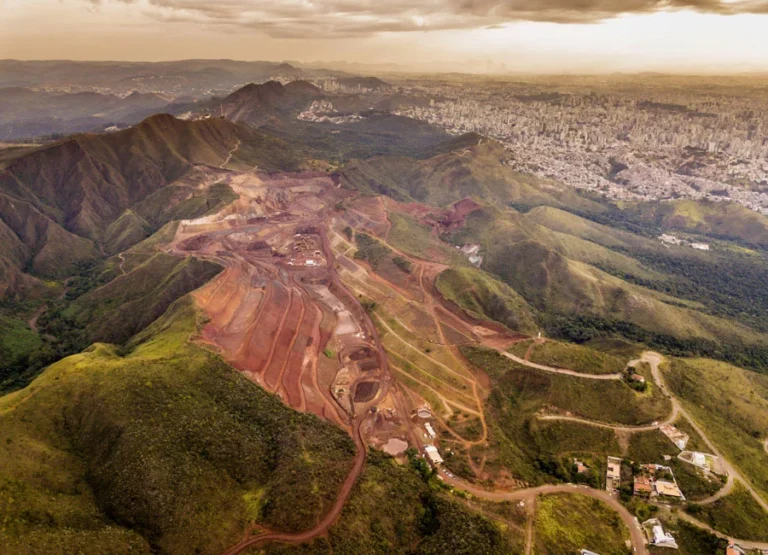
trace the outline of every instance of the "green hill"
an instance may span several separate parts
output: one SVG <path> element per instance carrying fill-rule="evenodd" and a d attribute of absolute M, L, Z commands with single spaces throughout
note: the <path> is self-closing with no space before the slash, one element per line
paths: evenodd
<path fill-rule="evenodd" d="M 603 225 L 558 208 L 547 206 L 540 206 L 532 209 L 525 214 L 526 219 L 551 230 L 583 239 L 611 249 L 620 249 L 648 247 L 657 247 L 659 243 L 629 232 Z"/>
<path fill-rule="evenodd" d="M 436 288 L 444 298 L 453 302 L 475 317 L 492 319 L 502 323 L 511 329 L 526 333 L 533 334 L 537 329 L 534 310 L 530 306 L 519 294 L 510 287 L 478 269 L 466 267 L 449 269 L 441 273 L 436 280 Z"/>
<path fill-rule="evenodd" d="M 522 358 L 528 357 L 531 362 L 559 368 L 564 368 L 588 374 L 614 374 L 623 372 L 631 358 L 627 356 L 623 357 L 601 351 L 585 346 L 550 340 L 542 342 L 531 339 L 516 343 L 509 351 Z"/>
<path fill-rule="evenodd" d="M 673 359 L 669 368 L 664 368 L 666 380 L 672 392 L 682 400 L 686 408 L 706 434 L 736 467 L 741 470 L 768 501 L 768 453 L 764 450 L 763 443 L 768 437 L 768 379 L 765 375 L 752 372 L 721 362 L 697 358 L 693 359 Z"/>
<path fill-rule="evenodd" d="M 195 333 L 197 317 L 192 302 L 185 298 L 132 342 L 124 356 L 113 347 L 98 343 L 85 352 L 53 364 L 27 388 L 0 399 L 0 517 L 3 533 L 2 553 L 125 552 L 130 544 L 139 552 L 148 552 L 150 547 L 165 553 L 220 552 L 240 538 L 247 522 L 256 521 L 281 530 L 308 529 L 330 506 L 348 470 L 355 446 L 343 431 L 310 415 L 296 413 L 187 339 Z"/>
<path fill-rule="evenodd" d="M 734 202 L 722 202 L 687 200 L 680 200 L 667 203 L 628 203 L 620 207 L 631 216 L 667 231 L 679 231 L 703 234 L 716 238 L 733 239 L 762 248 L 768 248 L 768 217 Z"/>
<path fill-rule="evenodd" d="M 603 487 L 605 457 L 620 452 L 613 430 L 567 420 L 542 420 L 537 416 L 541 413 L 569 415 L 589 420 L 627 425 L 640 425 L 663 419 L 671 413 L 670 402 L 654 387 L 643 393 L 635 392 L 622 380 L 589 380 L 542 371 L 518 364 L 493 350 L 474 347 L 461 347 L 462 355 L 491 378 L 491 389 L 486 402 L 486 415 L 493 451 L 483 454 L 489 458 L 486 465 L 503 467 L 515 477 L 534 484 L 556 479 L 568 482 L 579 480 L 599 488 Z M 572 467 L 574 455 L 583 459 L 594 470 L 587 476 L 577 476 Z"/>
<path fill-rule="evenodd" d="M 469 196 L 497 203 L 524 202 L 528 204 L 551 204 L 560 205 L 565 201 L 577 206 L 591 207 L 592 203 L 563 187 L 552 184 L 545 190 L 538 179 L 514 172 L 505 162 L 509 155 L 499 143 L 481 137 L 478 143 L 471 146 L 464 146 L 466 142 L 447 143 L 456 149 L 422 160 L 406 157 L 382 157 L 351 161 L 339 171 L 340 182 L 347 187 L 362 191 L 388 195 L 400 201 L 417 201 L 440 206 L 445 206 Z"/>
<path fill-rule="evenodd" d="M 201 286 L 221 271 L 221 267 L 214 263 L 192 257 L 180 258 L 163 253 L 157 253 L 124 275 L 120 275 L 106 284 L 76 299 L 64 312 L 65 316 L 74 320 L 76 326 L 84 328 L 88 342 L 122 343 L 161 316 L 173 301 Z"/>
<path fill-rule="evenodd" d="M 226 185 L 199 187 L 228 158 L 233 166 L 259 167 L 265 170 L 296 170 L 300 163 L 283 141 L 244 126 L 220 119 L 181 121 L 169 115 L 156 115 L 131 128 L 111 134 L 74 136 L 63 141 L 38 148 L 0 162 L 0 263 L 41 276 L 64 277 L 73 274 L 78 263 L 94 260 L 100 256 L 99 245 L 108 253 L 119 252 L 148 236 L 153 230 L 174 219 L 198 217 L 219 208 L 235 197 Z"/>

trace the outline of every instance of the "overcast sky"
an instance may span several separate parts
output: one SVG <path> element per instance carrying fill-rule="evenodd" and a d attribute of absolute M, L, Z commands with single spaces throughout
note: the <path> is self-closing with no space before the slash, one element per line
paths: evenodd
<path fill-rule="evenodd" d="M 163 60 L 190 58 L 227 58 L 247 60 L 345 61 L 367 63 L 393 63 L 414 68 L 455 66 L 456 71 L 487 70 L 489 59 L 493 69 L 546 72 L 621 71 L 662 71 L 715 72 L 768 70 L 768 0 L 199 0 L 0 0 L 0 59 Z"/>

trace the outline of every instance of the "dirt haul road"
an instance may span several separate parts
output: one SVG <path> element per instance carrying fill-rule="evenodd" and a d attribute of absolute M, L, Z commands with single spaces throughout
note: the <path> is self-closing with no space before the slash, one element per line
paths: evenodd
<path fill-rule="evenodd" d="M 246 539 L 225 551 L 222 555 L 236 555 L 253 546 L 268 542 L 274 542 L 292 544 L 301 544 L 312 540 L 327 533 L 330 528 L 336 521 L 341 513 L 364 466 L 367 449 L 362 433 L 363 417 L 358 417 L 354 425 L 355 433 L 353 437 L 357 451 L 351 470 L 344 482 L 334 505 L 321 521 L 314 527 L 306 531 L 293 534 L 289 533 L 269 532 Z"/>
<path fill-rule="evenodd" d="M 326 534 L 339 517 L 364 466 L 367 451 L 367 447 L 363 431 L 363 426 L 371 406 L 375 405 L 377 400 L 387 395 L 389 383 L 385 383 L 376 398 L 361 407 L 361 413 L 356 416 L 352 428 L 354 432 L 353 437 L 357 450 L 352 467 L 343 484 L 334 505 L 317 525 L 311 529 L 298 533 L 292 533 L 269 532 L 246 539 L 227 550 L 223 555 L 236 555 L 253 546 L 268 542 L 274 542 L 292 544 L 299 544 L 307 542 Z M 378 348 L 378 358 L 383 372 L 388 372 L 387 360 L 379 341 L 378 333 L 370 318 L 354 296 L 347 293 L 349 302 L 357 304 L 361 311 L 362 317 Z M 330 267 L 333 269 L 335 260 L 325 230 L 320 230 L 322 245 Z M 331 276 L 341 290 L 345 291 L 335 271 L 332 271 Z"/>
<path fill-rule="evenodd" d="M 338 418 L 330 418 L 325 409 L 318 414 L 351 430 L 357 451 L 350 471 L 333 506 L 315 527 L 300 533 L 267 532 L 246 539 L 227 550 L 224 555 L 234 555 L 250 547 L 268 542 L 300 544 L 325 534 L 338 518 L 364 465 L 367 447 L 365 427 L 370 407 L 391 393 L 393 405 L 403 416 L 409 413 L 409 402 L 395 384 L 376 327 L 357 299 L 342 282 L 336 270 L 336 261 L 327 236 L 328 208 L 334 193 L 326 182 L 319 190 L 317 183 L 301 182 L 292 190 L 291 185 L 300 179 L 288 178 L 288 185 L 276 183 L 273 188 L 281 190 L 271 198 L 263 193 L 263 183 L 245 194 L 262 195 L 257 202 L 240 206 L 244 214 L 231 211 L 222 218 L 192 223 L 186 234 L 178 237 L 173 246 L 179 254 L 193 254 L 216 260 L 238 273 L 231 283 L 220 282 L 212 285 L 209 297 L 203 296 L 220 324 L 210 336 L 226 355 L 233 347 L 264 342 L 265 333 L 270 337 L 268 353 L 262 357 L 245 357 L 240 369 L 265 386 L 265 373 L 276 357 L 281 357 L 274 367 L 277 381 L 268 381 L 286 402 L 299 410 L 305 410 L 305 394 L 315 393 L 324 396 L 324 407 L 332 406 Z M 307 302 L 339 321 L 339 310 L 348 311 L 363 336 L 375 350 L 381 389 L 372 401 L 344 408 L 328 392 L 328 379 L 322 387 L 316 367 L 309 382 L 298 378 L 304 390 L 297 403 L 287 394 L 300 384 L 284 382 L 295 375 L 287 358 L 301 335 L 297 331 L 309 313 Z M 629 512 L 605 491 L 571 485 L 553 485 L 509 491 L 487 491 L 444 474 L 440 476 L 448 483 L 484 499 L 496 501 L 534 500 L 537 495 L 552 493 L 579 493 L 603 501 L 618 513 L 627 526 L 636 552 L 647 554 L 643 533 Z M 316 360 L 319 350 L 334 332 L 322 328 L 302 345 L 312 354 L 304 360 Z M 618 379 L 614 376 L 586 375 L 566 369 L 543 367 L 538 369 L 589 379 Z M 319 237 L 319 243 L 297 259 L 293 253 L 307 236 Z M 289 319 L 285 309 L 295 299 L 301 300 L 302 312 L 296 323 Z M 338 302 L 342 309 L 315 292 L 310 285 L 319 281 Z M 399 253 L 421 266 L 420 282 L 425 301 L 433 294 L 424 286 L 423 271 L 430 264 Z M 643 356 L 651 364 L 655 381 L 661 385 L 657 354 L 647 353 Z M 422 447 L 420 436 L 408 418 L 407 435 L 412 445 Z M 430 315 L 439 321 L 441 298 L 433 304 L 427 301 Z M 274 202 L 271 212 L 255 214 L 249 211 L 257 204 L 260 210 Z M 660 385 L 673 400 L 673 413 L 684 412 L 674 398 Z M 511 356 L 518 363 L 536 368 L 542 366 Z M 343 422 L 343 413 L 351 411 L 351 426 Z M 468 334 L 475 327 L 465 323 Z M 258 254 L 269 247 L 271 254 Z M 281 336 L 287 339 L 277 347 Z M 452 319 L 463 319 L 450 312 Z M 255 302 L 243 302 L 251 297 Z M 284 332 L 287 321 L 290 329 Z"/>

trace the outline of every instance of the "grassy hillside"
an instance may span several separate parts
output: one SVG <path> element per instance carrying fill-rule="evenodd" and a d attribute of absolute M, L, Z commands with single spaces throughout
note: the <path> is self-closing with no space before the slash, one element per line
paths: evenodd
<path fill-rule="evenodd" d="M 536 224 L 544 226 L 554 231 L 577 237 L 613 249 L 648 246 L 656 246 L 658 243 L 645 237 L 639 236 L 632 233 L 595 222 L 564 210 L 549 206 L 540 206 L 532 209 L 525 214 L 526 220 Z"/>
<path fill-rule="evenodd" d="M 331 530 L 329 541 L 332 553 L 350 555 L 361 553 L 379 554 L 394 553 L 410 553 L 424 555 L 452 552 L 470 555 L 475 553 L 502 554 L 519 552 L 520 532 L 505 533 L 498 524 L 465 508 L 461 503 L 436 491 L 436 487 L 428 485 L 412 468 L 398 466 L 390 457 L 372 451 L 366 467 L 350 498 L 338 522 Z M 417 466 L 424 463 L 416 459 Z M 426 467 L 421 467 L 424 472 L 429 473 Z"/>
<path fill-rule="evenodd" d="M 5 316 L 0 313 L 0 384 L 4 384 L 26 365 L 30 355 L 40 348 L 43 343 L 39 335 L 28 327 L 27 323 L 17 318 Z"/>
<path fill-rule="evenodd" d="M 467 228 L 454 235 L 453 241 L 461 244 L 477 242 L 483 245 L 486 258 L 483 267 L 499 276 L 538 309 L 551 315 L 588 315 L 603 319 L 624 322 L 658 334 L 680 339 L 701 339 L 717 342 L 729 342 L 735 345 L 765 343 L 765 337 L 741 324 L 705 313 L 700 303 L 687 301 L 625 281 L 594 266 L 581 249 L 564 250 L 549 242 L 545 235 L 530 238 L 531 230 L 524 229 L 515 223 L 516 215 L 509 218 L 497 213 L 496 224 L 487 212 L 476 211 L 467 218 Z"/>
<path fill-rule="evenodd" d="M 98 253 L 92 242 L 75 234 L 43 212 L 50 207 L 36 206 L 34 202 L 18 198 L 13 186 L 8 190 L 3 187 L 2 178 L 2 171 L 0 167 L 0 238 L 4 239 L 0 244 L 0 259 L 7 261 L 18 269 L 48 277 L 64 277 L 73 272 L 78 263 L 95 259 Z"/>
<path fill-rule="evenodd" d="M 683 402 L 686 408 L 708 436 L 747 477 L 758 490 L 768 499 L 768 455 L 761 444 L 768 436 L 768 398 L 765 387 L 765 377 L 727 364 L 705 359 L 674 359 L 670 367 L 664 371 L 669 387 Z"/>
<path fill-rule="evenodd" d="M 429 227 L 418 221 L 408 214 L 390 210 L 389 215 L 391 226 L 387 236 L 387 241 L 396 248 L 415 257 L 447 264 L 454 268 L 469 266 L 467 259 L 436 236 Z"/>
<path fill-rule="evenodd" d="M 590 202 L 562 187 L 549 183 L 545 191 L 539 179 L 514 172 L 505 162 L 509 155 L 498 142 L 479 137 L 477 144 L 455 143 L 456 149 L 422 160 L 406 157 L 381 157 L 353 161 L 344 166 L 339 173 L 341 184 L 364 192 L 383 194 L 400 201 L 417 201 L 444 207 L 466 197 L 475 197 L 498 203 L 524 202 L 528 204 L 545 204 L 564 205 L 560 197 L 575 205 L 592 208 Z"/>
<path fill-rule="evenodd" d="M 620 207 L 631 216 L 668 231 L 683 231 L 703 234 L 718 238 L 733 239 L 762 248 L 768 247 L 768 218 L 739 204 L 728 202 L 718 202 L 698 200 L 680 200 L 667 203 L 628 203 Z"/>
<path fill-rule="evenodd" d="M 163 188 L 148 196 L 133 207 L 136 213 L 149 222 L 153 229 L 157 229 L 171 220 L 193 219 L 214 213 L 233 201 L 238 197 L 226 183 L 218 183 L 202 191 L 191 186 L 179 185 L 171 185 Z"/>
<path fill-rule="evenodd" d="M 554 367 L 565 368 L 589 374 L 613 374 L 622 372 L 626 367 L 631 357 L 624 357 L 602 352 L 588 347 L 550 340 L 541 343 L 532 339 L 516 343 L 509 351 L 522 358 L 528 356 L 530 361 L 536 363 Z"/>
<path fill-rule="evenodd" d="M 615 512 L 598 500 L 576 494 L 555 494 L 541 497 L 537 500 L 536 513 L 534 527 L 535 553 L 545 555 L 570 555 L 584 549 L 603 554 L 624 555 L 632 550 L 624 544 L 629 538 L 629 531 Z"/>
<path fill-rule="evenodd" d="M 739 539 L 768 542 L 768 515 L 741 484 L 737 483 L 732 493 L 709 505 L 692 505 L 687 509 L 690 514 L 708 524 L 714 529 L 720 532 Z"/>
<path fill-rule="evenodd" d="M 354 258 L 368 262 L 375 272 L 385 260 L 392 257 L 393 251 L 383 243 L 377 239 L 363 232 L 357 232 L 355 235 L 355 240 L 357 247 Z"/>
<path fill-rule="evenodd" d="M 534 311 L 526 301 L 519 294 L 506 284 L 495 279 L 487 273 L 475 268 L 467 267 L 463 268 L 451 268 L 441 273 L 436 280 L 437 289 L 443 297 L 464 309 L 477 318 L 486 318 L 500 322 L 511 329 L 532 334 L 537 330 Z"/>
<path fill-rule="evenodd" d="M 668 416 L 672 408 L 667 398 L 656 387 L 649 387 L 649 391 L 642 393 L 636 392 L 621 380 L 591 380 L 537 370 L 517 363 L 491 350 L 464 346 L 461 351 L 472 363 L 481 368 L 494 378 L 499 390 L 516 409 L 531 414 L 545 407 L 556 408 L 582 418 L 596 421 L 629 425 L 643 425 Z"/>
<path fill-rule="evenodd" d="M 114 253 L 121 252 L 138 243 L 151 234 L 151 226 L 147 221 L 133 210 L 128 209 L 119 217 L 108 226 L 104 234 L 104 243 L 108 253 Z"/>
<path fill-rule="evenodd" d="M 77 327 L 85 328 L 87 340 L 113 343 L 121 343 L 148 325 L 165 312 L 173 301 L 207 282 L 222 269 L 217 264 L 192 257 L 180 258 L 163 253 L 156 253 L 124 275 L 120 275 L 106 284 L 85 294 L 74 301 L 62 314 L 66 317 L 72 319 Z"/>
<path fill-rule="evenodd" d="M 432 473 L 424 461 L 415 456 L 408 465 L 400 465 L 383 453 L 373 450 L 369 454 L 365 467 L 339 519 L 327 535 L 301 546 L 266 545 L 263 551 L 270 555 L 304 554 L 309 555 L 355 555 L 361 553 L 376 555 L 396 554 L 425 555 L 450 552 L 462 555 L 473 555 L 477 553 L 500 554 L 518 554 L 523 552 L 523 529 L 503 517 L 493 518 L 478 514 L 462 500 L 451 496 Z M 503 504 L 490 503 L 487 512 Z"/>
<path fill-rule="evenodd" d="M 634 425 L 664 419 L 671 410 L 668 400 L 654 388 L 645 393 L 637 393 L 620 381 L 598 381 L 559 375 L 535 370 L 518 364 L 495 351 L 471 347 L 462 347 L 462 354 L 472 363 L 491 377 L 493 385 L 486 403 L 486 417 L 494 444 L 499 446 L 497 463 L 505 467 L 515 476 L 532 483 L 537 483 L 555 478 L 571 482 L 577 478 L 572 471 L 573 456 L 584 456 L 595 470 L 586 480 L 598 487 L 604 473 L 601 469 L 606 455 L 620 453 L 613 431 L 575 422 L 542 420 L 536 417 L 540 413 L 559 414 L 569 413 L 574 416 L 597 421 Z"/>
<path fill-rule="evenodd" d="M 3 372 L 0 381 L 0 391 L 7 391 L 24 387 L 46 366 L 62 358 L 83 350 L 94 341 L 121 343 L 153 322 L 177 299 L 200 286 L 222 270 L 218 265 L 192 257 L 183 259 L 162 253 L 134 253 L 128 250 L 124 255 L 124 260 L 111 266 L 102 264 L 83 267 L 79 274 L 69 279 L 64 297 L 48 300 L 47 309 L 39 314 L 37 341 L 27 341 L 28 348 L 18 363 L 2 366 Z M 29 339 L 32 332 L 28 331 L 23 335 Z M 25 325 L 16 319 L 17 327 Z"/>
<path fill-rule="evenodd" d="M 662 245 L 657 236 L 664 231 L 606 202 L 606 210 L 597 214 L 580 212 L 584 217 L 550 208 L 537 208 L 527 213 L 525 217 L 551 229 L 586 239 L 607 247 L 618 253 L 631 256 L 655 274 L 649 278 L 630 273 L 620 273 L 601 263 L 595 263 L 598 267 L 636 284 L 673 296 L 680 300 L 686 299 L 702 306 L 708 313 L 735 320 L 762 331 L 768 330 L 768 286 L 762 277 L 768 269 L 768 263 L 762 254 L 733 243 L 721 240 L 715 242 L 710 251 L 700 251 L 687 246 Z M 709 242 L 711 240 L 686 233 L 686 239 Z M 750 211 L 752 217 L 765 218 Z"/>
<path fill-rule="evenodd" d="M 278 529 L 297 530 L 310 527 L 330 506 L 349 467 L 354 448 L 346 433 L 310 415 L 295 413 L 205 351 L 187 341 L 196 328 L 196 313 L 191 301 L 185 298 L 131 343 L 128 353 L 121 357 L 112 346 L 97 344 L 87 351 L 55 363 L 27 388 L 0 399 L 0 521 L 3 527 L 2 553 L 36 552 L 71 553 L 80 551 L 125 552 L 131 543 L 135 552 L 159 551 L 166 553 L 217 553 L 241 537 L 246 524 L 253 520 Z"/>

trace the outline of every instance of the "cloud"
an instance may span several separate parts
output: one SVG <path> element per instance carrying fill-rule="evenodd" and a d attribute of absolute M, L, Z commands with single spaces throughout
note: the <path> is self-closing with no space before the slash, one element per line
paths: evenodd
<path fill-rule="evenodd" d="M 212 25 L 234 26 L 261 31 L 273 37 L 320 38 L 367 36 L 380 33 L 496 27 L 510 22 L 523 20 L 562 23 L 593 23 L 627 14 L 640 14 L 687 9 L 699 12 L 726 15 L 745 13 L 768 13 L 768 0 L 278 0 L 89 0 L 95 5 L 118 2 L 131 4 L 148 16 L 161 22 L 185 22 Z"/>

